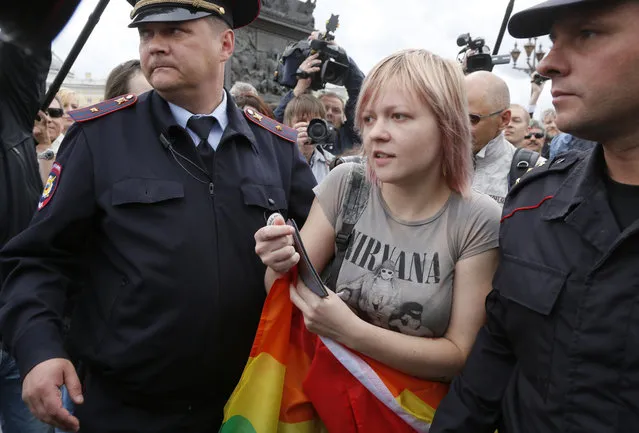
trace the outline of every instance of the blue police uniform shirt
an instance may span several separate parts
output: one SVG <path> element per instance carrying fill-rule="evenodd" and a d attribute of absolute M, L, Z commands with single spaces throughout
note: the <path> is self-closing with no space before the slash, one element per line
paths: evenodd
<path fill-rule="evenodd" d="M 177 123 L 182 127 L 186 129 L 196 146 L 199 144 L 200 140 L 195 132 L 194 132 L 186 126 L 189 119 L 194 115 L 198 118 L 209 116 L 213 117 L 217 120 L 217 124 L 212 128 L 207 141 L 215 151 L 216 150 L 222 137 L 223 133 L 229 122 L 227 112 L 227 98 L 226 91 L 223 91 L 223 101 L 216 107 L 212 113 L 206 115 L 198 114 L 194 114 L 185 109 L 167 101 L 171 112 Z"/>

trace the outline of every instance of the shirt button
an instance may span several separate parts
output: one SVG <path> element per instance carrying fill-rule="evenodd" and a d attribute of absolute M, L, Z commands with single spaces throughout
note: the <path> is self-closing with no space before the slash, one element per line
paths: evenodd
<path fill-rule="evenodd" d="M 268 198 L 268 202 L 271 206 L 275 205 L 275 202 L 272 198 Z"/>

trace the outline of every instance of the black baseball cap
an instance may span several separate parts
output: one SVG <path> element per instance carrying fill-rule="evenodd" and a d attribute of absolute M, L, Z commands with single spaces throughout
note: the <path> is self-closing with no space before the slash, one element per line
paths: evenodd
<path fill-rule="evenodd" d="M 128 27 L 137 27 L 140 23 L 157 22 L 176 22 L 193 20 L 212 15 L 216 15 L 228 24 L 231 28 L 236 29 L 247 25 L 254 21 L 259 14 L 262 0 L 156 0 L 128 0 L 134 7 L 131 13 L 132 21 Z"/>
<path fill-rule="evenodd" d="M 586 4 L 600 3 L 603 4 L 610 2 L 605 0 L 549 0 L 519 12 L 512 16 L 508 25 L 509 33 L 516 38 L 530 38 L 549 34 L 556 18 L 561 11 L 568 10 Z"/>

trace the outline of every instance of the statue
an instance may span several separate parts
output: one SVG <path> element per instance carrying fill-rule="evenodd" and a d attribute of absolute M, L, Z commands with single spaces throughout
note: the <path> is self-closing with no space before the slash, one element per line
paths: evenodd
<path fill-rule="evenodd" d="M 274 73 L 277 69 L 278 58 L 287 45 L 307 37 L 314 30 L 314 20 L 313 13 L 315 9 L 317 0 L 262 0 L 262 9 L 256 22 L 236 32 L 236 44 L 234 54 L 231 58 L 230 68 L 227 72 L 226 86 L 230 87 L 235 81 L 245 81 L 254 85 L 262 97 L 268 102 L 276 103 L 288 89 L 281 86 L 274 81 Z"/>

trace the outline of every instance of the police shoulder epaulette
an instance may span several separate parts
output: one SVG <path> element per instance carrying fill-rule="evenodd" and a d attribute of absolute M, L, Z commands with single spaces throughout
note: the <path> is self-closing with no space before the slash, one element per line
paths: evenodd
<path fill-rule="evenodd" d="M 535 167 L 528 169 L 528 171 L 517 180 L 510 193 L 511 195 L 517 191 L 525 185 L 530 183 L 551 173 L 561 172 L 567 170 L 578 161 L 579 161 L 582 153 L 576 152 L 567 154 L 559 155 L 549 160 L 538 163 Z"/>
<path fill-rule="evenodd" d="M 296 130 L 285 125 L 260 113 L 253 107 L 248 106 L 244 108 L 244 114 L 249 120 L 276 135 L 290 142 L 296 143 L 297 139 L 297 132 Z"/>
<path fill-rule="evenodd" d="M 69 116 L 76 122 L 84 122 L 92 120 L 131 106 L 137 102 L 137 96 L 133 94 L 126 94 L 121 96 L 100 102 L 93 105 L 69 112 Z"/>

